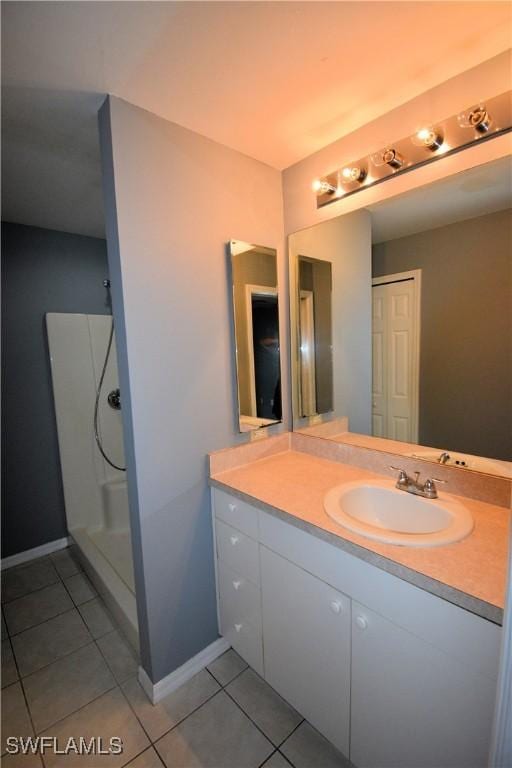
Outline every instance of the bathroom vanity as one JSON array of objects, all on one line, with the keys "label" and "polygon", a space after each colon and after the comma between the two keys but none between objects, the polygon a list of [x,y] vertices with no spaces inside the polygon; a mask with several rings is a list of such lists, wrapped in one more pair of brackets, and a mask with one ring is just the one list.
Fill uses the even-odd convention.
[{"label": "bathroom vanity", "polygon": [[[324,491],[333,481],[376,476],[367,471],[289,449],[271,456],[219,472],[212,471],[211,478],[220,630],[244,660],[359,768],[445,768],[455,766],[480,768],[487,764],[497,679],[501,628],[499,606],[504,588],[509,510],[466,498],[475,521],[475,529],[467,539],[448,546],[416,549],[380,544],[354,534],[330,520],[323,510]],[[482,578],[473,565],[480,552]],[[497,546],[492,562],[485,546]],[[491,526],[497,526],[495,543],[491,541]]]}]

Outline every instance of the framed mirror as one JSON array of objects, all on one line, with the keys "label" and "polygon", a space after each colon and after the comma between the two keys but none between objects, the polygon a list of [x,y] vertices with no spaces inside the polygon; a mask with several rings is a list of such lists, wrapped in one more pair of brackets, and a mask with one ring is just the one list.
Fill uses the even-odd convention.
[{"label": "framed mirror", "polygon": [[[475,168],[364,209],[329,220],[289,236],[293,427],[317,436],[473,470],[512,477],[512,162],[511,157]],[[303,359],[315,361],[323,353],[315,326],[315,302],[327,303],[312,291],[311,270],[320,261],[331,275],[331,366],[305,368]],[[320,385],[323,391],[332,389],[332,401],[315,399],[312,384]]]},{"label": "framed mirror", "polygon": [[277,254],[275,249],[251,244],[237,240],[230,240],[230,247],[235,335],[239,432],[246,432],[266,427],[281,422],[282,415],[280,342],[279,337],[279,312],[277,266]]}]

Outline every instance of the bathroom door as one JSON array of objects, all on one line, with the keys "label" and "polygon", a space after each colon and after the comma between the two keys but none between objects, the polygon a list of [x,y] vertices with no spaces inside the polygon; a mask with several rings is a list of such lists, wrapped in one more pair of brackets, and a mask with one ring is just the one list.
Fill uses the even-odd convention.
[{"label": "bathroom door", "polygon": [[420,315],[420,270],[383,276],[372,280],[372,363],[373,367],[372,404],[372,435],[412,443],[418,442],[419,377]]}]

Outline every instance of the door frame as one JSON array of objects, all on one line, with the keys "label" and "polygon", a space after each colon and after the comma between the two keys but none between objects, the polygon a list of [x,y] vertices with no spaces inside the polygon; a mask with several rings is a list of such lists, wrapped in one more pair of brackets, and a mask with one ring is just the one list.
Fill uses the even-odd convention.
[{"label": "door frame", "polygon": [[421,289],[422,269],[401,272],[383,275],[376,277],[372,277],[372,287],[383,284],[410,281],[414,281],[414,303],[413,316],[414,328],[412,348],[412,368],[411,385],[412,389],[411,432],[411,443],[418,443],[419,435],[419,390],[420,368],[421,324]]},{"label": "door frame", "polygon": [[247,341],[247,351],[249,370],[251,415],[257,417],[256,391],[255,380],[254,344],[253,335],[252,302],[253,295],[268,296],[278,297],[278,291],[277,287],[252,284],[245,284],[246,315]]}]

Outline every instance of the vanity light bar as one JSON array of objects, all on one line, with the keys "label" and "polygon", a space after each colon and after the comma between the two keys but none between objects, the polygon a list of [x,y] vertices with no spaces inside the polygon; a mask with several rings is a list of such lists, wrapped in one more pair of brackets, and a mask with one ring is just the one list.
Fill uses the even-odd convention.
[{"label": "vanity light bar", "polygon": [[486,141],[512,130],[512,90],[474,105],[464,112],[448,118],[433,125],[420,126],[415,134],[388,145],[379,151],[357,161],[351,162],[334,172],[313,182],[312,187],[316,195],[317,208],[319,208],[393,177],[462,150],[478,142]]}]

